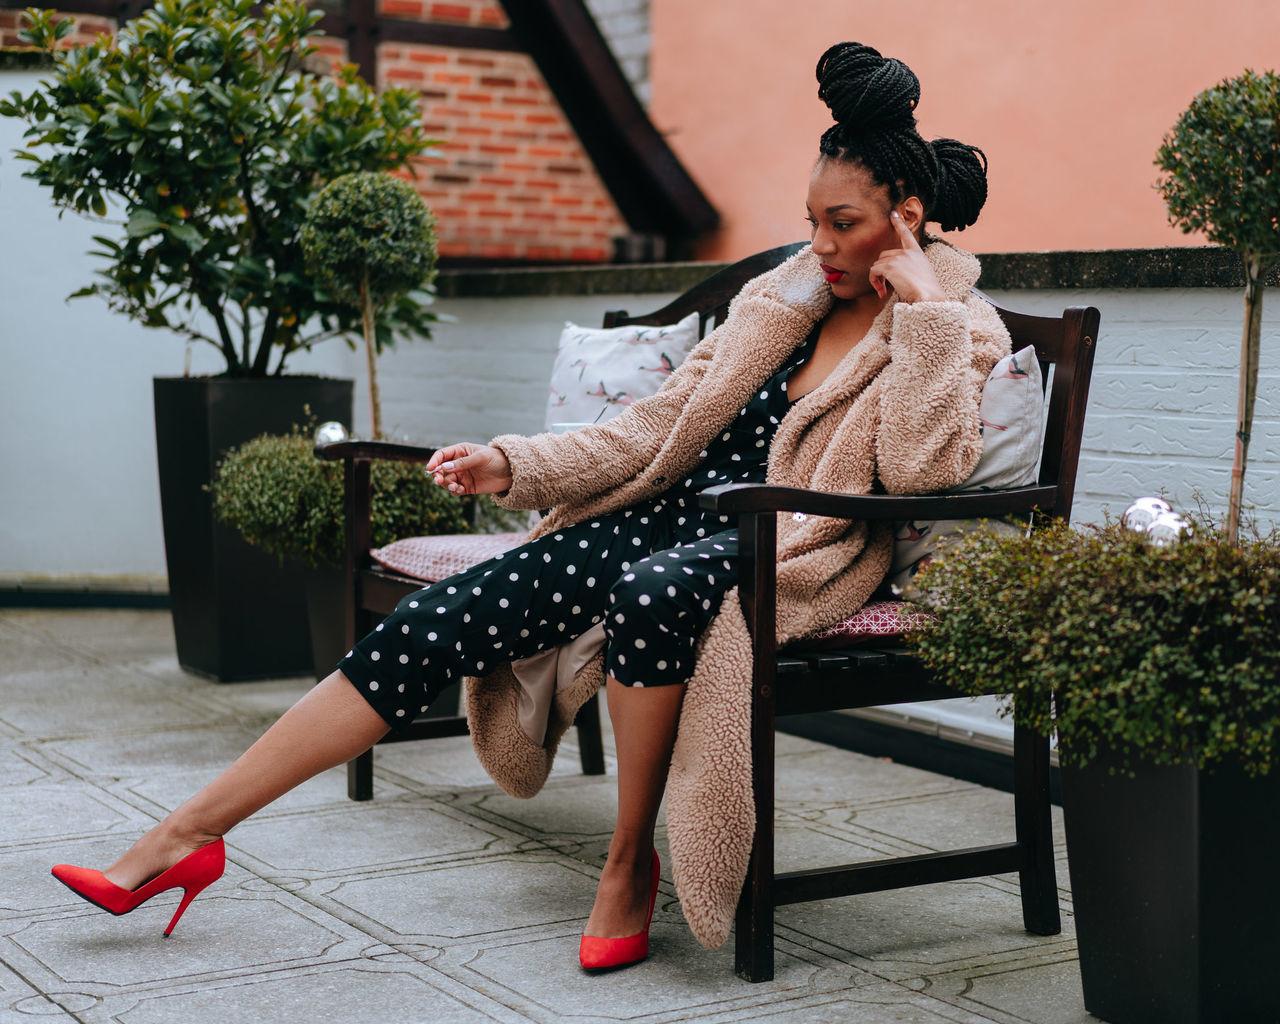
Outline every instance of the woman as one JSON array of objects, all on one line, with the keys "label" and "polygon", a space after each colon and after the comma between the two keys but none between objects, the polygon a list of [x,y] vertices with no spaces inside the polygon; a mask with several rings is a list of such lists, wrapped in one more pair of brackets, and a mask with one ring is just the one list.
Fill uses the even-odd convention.
[{"label": "woman", "polygon": [[[750,479],[854,493],[932,491],[960,484],[974,468],[981,450],[978,415],[983,381],[1010,341],[994,312],[968,292],[977,277],[976,259],[923,233],[926,220],[951,230],[973,223],[987,195],[982,152],[952,140],[924,141],[914,129],[919,84],[908,67],[856,43],[829,48],[818,63],[819,93],[837,120],[821,140],[806,200],[813,245],[745,287],[722,326],[704,340],[659,391],[610,422],[561,436],[506,437],[443,449],[427,464],[437,483],[458,494],[489,493],[510,508],[554,508],[524,546],[411,596],[225,772],[144,836],[104,873],[61,865],[53,873],[86,899],[118,914],[171,887],[187,891],[170,929],[195,894],[221,874],[223,834],[244,818],[315,773],[349,760],[424,707],[459,674],[469,678],[469,712],[484,765],[511,791],[536,792],[572,710],[604,680],[618,752],[618,817],[596,899],[581,942],[580,961],[588,969],[622,966],[645,958],[659,874],[653,829],[671,765],[669,822],[677,885],[691,928],[709,946],[723,942],[744,869],[750,832],[749,781],[725,774],[715,749],[737,744],[747,712],[741,682],[750,647],[734,588],[738,539],[732,525],[697,509],[696,492],[711,484]],[[880,583],[890,563],[888,530],[818,517],[783,517],[778,536],[778,630],[782,642],[825,627],[857,610]],[[580,667],[545,745],[532,744],[515,729],[512,663],[592,632],[603,633],[604,655]],[[714,828],[700,811],[715,801]]]}]

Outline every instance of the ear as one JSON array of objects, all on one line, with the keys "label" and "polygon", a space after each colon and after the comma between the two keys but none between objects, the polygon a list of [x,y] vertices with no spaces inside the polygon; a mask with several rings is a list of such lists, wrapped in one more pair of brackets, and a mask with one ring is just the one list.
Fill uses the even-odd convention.
[{"label": "ear", "polygon": [[924,211],[922,202],[917,196],[911,196],[902,201],[897,208],[899,213],[909,230],[914,234],[919,236],[924,220]]}]

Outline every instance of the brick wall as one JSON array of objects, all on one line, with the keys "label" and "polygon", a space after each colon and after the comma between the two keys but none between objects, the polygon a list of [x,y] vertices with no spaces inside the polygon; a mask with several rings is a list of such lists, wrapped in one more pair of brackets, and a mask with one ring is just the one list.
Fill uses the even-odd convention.
[{"label": "brick wall", "polygon": [[[419,91],[427,131],[442,142],[439,149],[419,165],[416,186],[437,215],[442,258],[539,262],[604,262],[614,257],[615,240],[627,235],[629,229],[532,59],[523,54],[384,42],[378,50],[378,87],[397,86]],[[506,28],[509,22],[498,0],[380,0],[380,10],[389,17],[477,27]],[[0,11],[0,45],[17,45],[18,11]],[[325,38],[320,45],[320,57],[332,63],[346,59],[345,41]],[[114,26],[107,19],[78,18],[77,41]],[[631,22],[617,20],[624,11],[606,11],[620,33],[635,27]]]},{"label": "brick wall", "polygon": [[[426,129],[442,142],[437,155],[422,162],[417,188],[439,217],[440,256],[507,260],[595,262],[611,259],[614,239],[627,234],[627,227],[560,108],[529,56],[506,52],[451,49],[425,45],[383,44],[379,50],[379,84],[416,89],[421,93]],[[384,0],[388,3],[420,2],[416,0]]]},{"label": "brick wall", "polygon": [[650,27],[650,0],[585,0],[587,6],[608,43],[637,96],[647,107],[649,100],[649,59],[652,46]]},{"label": "brick wall", "polygon": [[[75,20],[75,27],[72,33],[61,42],[67,47],[89,43],[100,33],[115,34],[115,20],[88,15],[69,15]],[[18,47],[27,45],[17,36],[21,25],[21,10],[0,9],[0,47]]]}]

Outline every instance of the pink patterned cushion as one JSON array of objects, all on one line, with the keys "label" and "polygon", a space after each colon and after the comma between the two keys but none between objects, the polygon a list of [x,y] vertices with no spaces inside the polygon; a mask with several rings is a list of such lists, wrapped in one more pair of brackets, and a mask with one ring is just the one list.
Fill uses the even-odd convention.
[{"label": "pink patterned cushion", "polygon": [[834,625],[798,641],[798,646],[809,647],[837,647],[884,639],[902,635],[918,624],[926,620],[927,615],[919,612],[903,613],[906,603],[897,601],[879,601],[869,603],[853,615]]},{"label": "pink patterned cushion", "polygon": [[431,536],[403,539],[371,551],[372,558],[384,567],[427,582],[438,581],[509,550],[525,541],[526,533],[498,533]]}]

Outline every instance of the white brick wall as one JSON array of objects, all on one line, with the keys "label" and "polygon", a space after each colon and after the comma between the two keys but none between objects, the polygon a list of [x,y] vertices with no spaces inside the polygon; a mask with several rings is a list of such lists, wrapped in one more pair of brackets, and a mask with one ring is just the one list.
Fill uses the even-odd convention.
[{"label": "white brick wall", "polygon": [[591,12],[637,96],[647,106],[650,98],[649,61],[651,45],[649,0],[586,0],[586,5]]}]

